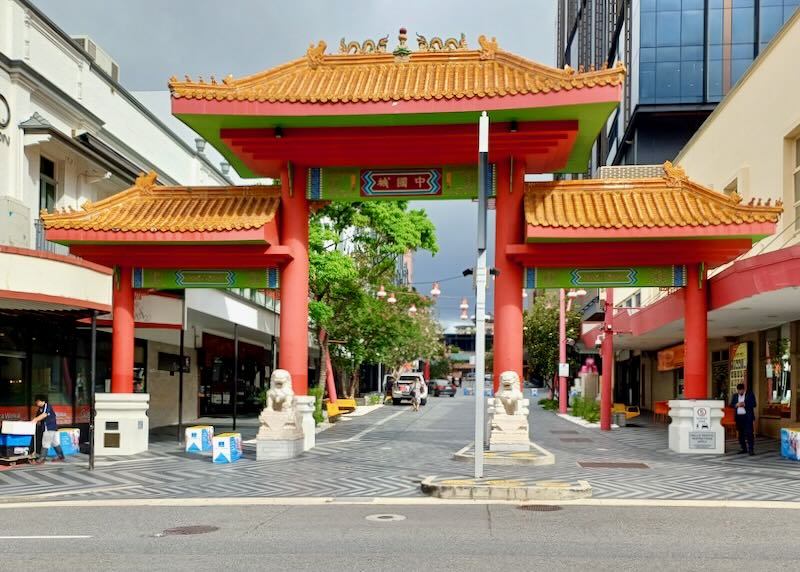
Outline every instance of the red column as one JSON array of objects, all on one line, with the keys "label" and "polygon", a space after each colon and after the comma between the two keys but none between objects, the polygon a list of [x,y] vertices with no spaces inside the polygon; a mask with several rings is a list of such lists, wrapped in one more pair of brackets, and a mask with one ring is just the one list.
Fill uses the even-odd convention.
[{"label": "red column", "polygon": [[685,288],[685,300],[684,357],[684,395],[686,399],[706,399],[708,395],[707,346],[707,284],[705,266],[689,265],[687,269],[687,284]]},{"label": "red column", "polygon": [[280,367],[291,374],[294,393],[306,396],[308,385],[308,280],[309,274],[308,251],[308,219],[309,213],[308,202],[305,195],[306,171],[301,168],[293,168],[291,187],[288,169],[284,167],[281,172],[282,190],[280,228],[281,244],[289,248],[293,259],[281,270],[281,302],[279,351]]},{"label": "red column", "polygon": [[600,418],[601,430],[607,431],[611,430],[612,396],[612,383],[614,367],[613,328],[613,289],[606,289],[606,297],[604,331],[604,337],[602,345],[602,366]]},{"label": "red column", "polygon": [[135,334],[134,311],[134,300],[131,267],[117,267],[114,274],[112,300],[112,316],[113,320],[112,335],[112,362],[111,389],[112,393],[133,393],[134,343]]},{"label": "red column", "polygon": [[[565,291],[562,287],[559,294],[559,363],[566,363],[566,298]],[[568,406],[567,377],[563,376],[559,376],[559,409],[560,413],[566,413]]]},{"label": "red column", "polygon": [[512,174],[508,158],[495,163],[497,184],[496,197],[496,234],[494,267],[500,272],[494,282],[494,327],[493,358],[494,390],[498,388],[500,374],[505,371],[515,371],[522,379],[523,369],[523,301],[522,297],[523,269],[520,265],[506,257],[506,246],[514,244],[521,244],[524,240],[523,206],[524,190],[524,162],[514,162]]}]

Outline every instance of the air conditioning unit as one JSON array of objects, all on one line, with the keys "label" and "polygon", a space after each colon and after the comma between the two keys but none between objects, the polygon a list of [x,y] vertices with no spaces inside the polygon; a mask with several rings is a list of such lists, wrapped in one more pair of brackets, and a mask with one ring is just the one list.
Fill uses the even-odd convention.
[{"label": "air conditioning unit", "polygon": [[98,67],[107,73],[115,82],[119,82],[119,66],[111,57],[108,53],[103,50],[96,42],[87,36],[73,36],[73,40],[85,51]]},{"label": "air conditioning unit", "polygon": [[23,203],[9,196],[0,196],[0,244],[10,246],[21,248],[32,248],[32,243],[30,235],[31,229],[30,208]]}]

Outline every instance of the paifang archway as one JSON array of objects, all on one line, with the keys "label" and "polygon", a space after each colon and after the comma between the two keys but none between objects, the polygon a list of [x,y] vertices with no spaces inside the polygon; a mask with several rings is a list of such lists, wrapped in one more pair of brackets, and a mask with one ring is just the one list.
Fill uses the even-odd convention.
[{"label": "paifang archway", "polygon": [[[222,153],[241,176],[279,178],[279,190],[259,189],[280,201],[276,215],[260,225],[242,222],[261,208],[248,203],[209,230],[202,230],[208,211],[186,202],[177,222],[169,218],[180,211],[163,206],[178,189],[150,187],[147,197],[171,216],[151,218],[151,210],[132,208],[146,199],[134,193],[128,205],[99,203],[85,212],[47,216],[48,239],[71,245],[74,253],[116,268],[125,286],[115,288],[115,300],[126,298],[131,266],[175,269],[174,249],[181,249],[181,269],[279,267],[281,288],[280,367],[289,371],[299,395],[307,391],[308,247],[308,215],[316,200],[455,199],[477,197],[477,118],[483,110],[491,115],[489,185],[496,200],[496,250],[494,379],[507,370],[523,372],[521,285],[550,267],[613,271],[630,266],[685,266],[686,284],[697,284],[694,301],[703,297],[705,265],[728,261],[748,249],[754,235],[772,234],[779,209],[743,206],[693,184],[674,202],[675,173],[668,172],[661,188],[639,196],[613,182],[583,181],[546,185],[524,184],[525,173],[584,172],[596,137],[619,102],[625,67],[587,71],[550,68],[502,50],[494,39],[478,38],[479,49],[469,49],[463,40],[428,41],[420,37],[416,52],[407,47],[407,32],[401,28],[396,49],[388,53],[385,42],[343,45],[339,54],[328,54],[325,42],[310,46],[305,56],[265,72],[238,79],[171,79],[172,112]],[[677,213],[713,205],[722,213],[719,225],[678,220]],[[106,212],[126,212],[130,206],[132,228],[91,224]],[[116,331],[129,329],[115,311],[114,364],[126,357],[128,335],[117,337]],[[213,247],[193,239],[198,232],[223,232]],[[115,387],[124,390],[129,381],[123,377]],[[252,232],[264,234],[253,245]],[[646,213],[641,224],[633,213]],[[214,191],[238,193],[237,187]],[[553,278],[552,286],[566,285]]]}]

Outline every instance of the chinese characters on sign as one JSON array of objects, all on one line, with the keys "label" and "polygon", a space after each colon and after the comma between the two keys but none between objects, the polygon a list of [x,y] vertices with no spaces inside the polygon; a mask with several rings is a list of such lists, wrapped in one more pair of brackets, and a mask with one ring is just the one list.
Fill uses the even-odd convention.
[{"label": "chinese characters on sign", "polygon": [[441,169],[424,169],[420,170],[361,170],[361,196],[369,197],[380,196],[430,196],[441,195],[442,189],[441,181],[442,177]]}]

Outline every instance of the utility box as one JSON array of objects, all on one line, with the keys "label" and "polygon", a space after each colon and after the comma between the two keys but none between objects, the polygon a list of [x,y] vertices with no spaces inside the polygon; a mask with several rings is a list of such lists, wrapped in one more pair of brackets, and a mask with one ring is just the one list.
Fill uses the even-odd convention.
[{"label": "utility box", "polygon": [[149,404],[149,394],[141,393],[124,394],[120,393],[97,393],[95,397],[95,456],[123,456],[132,455],[147,451],[149,443],[149,419],[147,415]]},{"label": "utility box", "polygon": [[14,198],[7,196],[0,196],[0,245],[4,245],[21,248],[32,248],[32,243],[30,235],[31,231],[31,220],[30,209],[23,203]]}]

